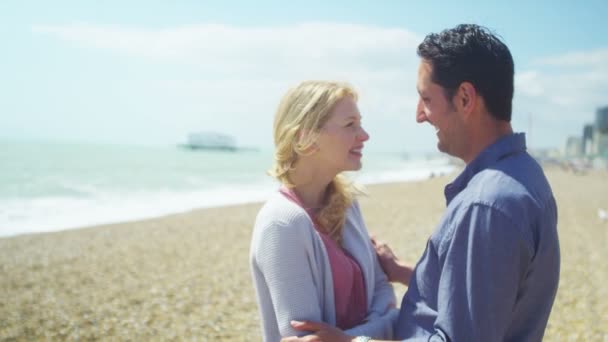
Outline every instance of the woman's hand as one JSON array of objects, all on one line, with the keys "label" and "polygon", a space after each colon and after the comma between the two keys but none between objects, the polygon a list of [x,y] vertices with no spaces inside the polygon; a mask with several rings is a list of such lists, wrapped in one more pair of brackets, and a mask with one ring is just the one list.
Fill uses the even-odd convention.
[{"label": "woman's hand", "polygon": [[409,284],[411,276],[413,272],[413,268],[400,261],[389,246],[385,242],[379,241],[376,237],[372,236],[371,241],[375,249],[381,266],[386,274],[389,281],[401,283],[407,286]]},{"label": "woman's hand", "polygon": [[291,321],[292,327],[298,330],[314,332],[310,335],[299,337],[294,336],[292,337],[288,337],[281,339],[281,342],[318,342],[322,341],[327,342],[350,342],[355,338],[347,335],[344,332],[337,328],[325,323],[308,321]]}]

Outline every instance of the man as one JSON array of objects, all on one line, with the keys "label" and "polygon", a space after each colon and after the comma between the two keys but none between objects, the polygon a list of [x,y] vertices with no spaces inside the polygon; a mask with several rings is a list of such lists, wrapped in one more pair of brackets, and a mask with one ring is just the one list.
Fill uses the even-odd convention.
[{"label": "man", "polygon": [[[389,279],[399,279],[410,286],[401,303],[399,318],[395,327],[395,336],[406,341],[541,341],[545,330],[558,285],[560,261],[557,227],[557,209],[551,189],[541,168],[527,152],[524,134],[514,134],[510,124],[512,107],[514,67],[512,57],[504,43],[486,29],[475,25],[460,25],[455,28],[427,36],[417,49],[421,60],[418,73],[417,89],[420,95],[416,116],[418,123],[427,122],[436,128],[438,150],[462,159],[467,167],[445,190],[447,208],[438,226],[429,239],[424,253],[410,277],[409,269],[380,244],[379,256]],[[337,329],[323,324],[305,321],[291,323],[295,328],[315,333],[299,339],[304,341],[371,341],[367,336],[347,336]]]}]

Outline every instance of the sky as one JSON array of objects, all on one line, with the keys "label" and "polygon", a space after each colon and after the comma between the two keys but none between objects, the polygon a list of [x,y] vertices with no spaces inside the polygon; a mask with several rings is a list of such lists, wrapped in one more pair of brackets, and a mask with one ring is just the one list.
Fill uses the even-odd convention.
[{"label": "sky", "polygon": [[464,23],[481,24],[498,33],[511,50],[516,67],[513,129],[527,133],[530,148],[562,148],[568,135],[582,135],[583,125],[594,122],[596,109],[608,105],[608,1],[472,1],[467,3],[452,1],[169,1],[32,1],[0,0],[0,141],[55,141],[151,145],[170,145],[182,143],[189,132],[214,131],[234,136],[239,145],[266,148],[272,147],[272,121],[278,102],[287,89],[308,78],[347,81],[357,90],[364,126],[370,134],[369,149],[379,151],[434,151],[437,142],[432,127],[415,123],[417,58],[416,48],[426,34]]}]

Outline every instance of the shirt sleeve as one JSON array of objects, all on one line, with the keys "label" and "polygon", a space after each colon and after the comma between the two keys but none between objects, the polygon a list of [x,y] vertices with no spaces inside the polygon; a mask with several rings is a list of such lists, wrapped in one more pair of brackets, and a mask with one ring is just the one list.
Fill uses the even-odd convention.
[{"label": "shirt sleeve", "polygon": [[463,210],[459,219],[452,222],[452,232],[439,244],[439,257],[444,263],[440,275],[437,303],[438,315],[435,324],[436,334],[429,339],[433,341],[502,341],[509,324],[520,285],[533,254],[533,250],[519,226],[497,209],[485,205],[475,204]]},{"label": "shirt sleeve", "polygon": [[287,225],[273,224],[264,228],[259,239],[260,243],[255,252],[256,263],[262,274],[267,286],[281,336],[302,336],[308,333],[293,329],[290,324],[290,320],[300,320],[323,321],[321,299],[315,286],[317,282],[313,276],[313,272],[318,272],[314,256],[314,247],[312,241],[312,230],[292,222]]},{"label": "shirt sleeve", "polygon": [[363,323],[352,328],[344,331],[347,334],[353,336],[358,336],[362,335],[369,336],[375,339],[392,339],[393,337],[394,324],[398,315],[398,309],[393,308],[381,315],[377,315],[372,319],[368,320]]}]

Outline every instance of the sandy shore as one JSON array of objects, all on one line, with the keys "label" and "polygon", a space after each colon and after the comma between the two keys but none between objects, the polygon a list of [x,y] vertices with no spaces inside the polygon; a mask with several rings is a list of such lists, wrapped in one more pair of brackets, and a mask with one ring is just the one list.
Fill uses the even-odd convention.
[{"label": "sandy shore", "polygon": [[[162,340],[184,339],[210,341],[260,341],[259,320],[248,264],[249,239],[252,225],[260,204],[247,205],[200,210],[156,219],[60,232],[20,236],[0,239],[0,340],[77,340],[99,339]],[[545,337],[545,341],[608,341],[608,222],[598,219],[598,208],[608,209],[608,173],[604,171],[578,175],[551,168],[548,172],[559,206],[559,225],[562,254],[562,271],[558,295]],[[390,242],[395,252],[411,263],[417,261],[444,208],[443,187],[452,177],[443,177],[421,182],[369,186],[369,196],[360,200],[370,232]],[[396,290],[400,298],[406,288],[397,285]]]}]

